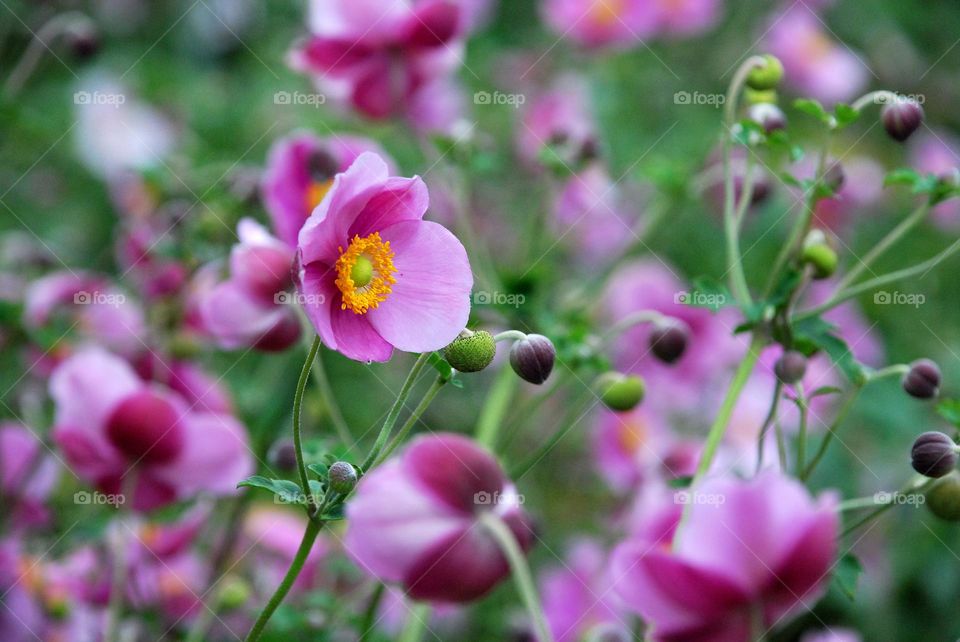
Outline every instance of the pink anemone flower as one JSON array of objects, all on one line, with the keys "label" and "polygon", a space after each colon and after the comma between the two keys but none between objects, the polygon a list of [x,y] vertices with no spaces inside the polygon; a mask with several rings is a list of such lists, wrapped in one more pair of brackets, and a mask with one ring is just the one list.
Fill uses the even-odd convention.
[{"label": "pink anemone flower", "polygon": [[648,0],[545,0],[542,6],[545,23],[558,34],[588,48],[610,47],[625,47],[637,44],[644,38],[654,35],[657,30],[660,17],[658,8]]},{"label": "pink anemone flower", "polygon": [[0,422],[0,494],[4,496],[5,510],[12,519],[14,529],[43,525],[49,520],[50,513],[45,504],[59,480],[60,470],[56,462],[39,437],[26,427],[13,422]]},{"label": "pink anemone flower", "polygon": [[422,179],[390,177],[386,163],[375,154],[365,153],[344,173],[337,175],[331,188],[300,232],[298,249],[300,297],[307,314],[325,344],[354,360],[388,361],[394,348],[410,352],[425,352],[439,349],[449,344],[464,327],[468,319],[473,278],[466,252],[455,236],[439,224],[422,220],[430,199]]},{"label": "pink anemone flower", "polygon": [[205,492],[223,495],[235,492],[237,483],[252,472],[252,461],[243,426],[231,416],[194,409],[172,390],[145,383],[125,361],[100,349],[90,348],[77,353],[60,364],[51,377],[50,390],[55,404],[54,437],[73,472],[105,493],[115,495],[125,491],[126,480],[133,476],[132,496],[122,500],[138,510],[149,510]]},{"label": "pink anemone flower", "polygon": [[348,523],[344,544],[348,554],[363,568],[383,581],[400,583],[411,599],[447,602],[466,602],[480,597],[509,574],[508,564],[493,536],[478,522],[481,512],[493,511],[504,520],[525,551],[532,545],[533,535],[528,518],[521,508],[521,498],[494,458],[470,439],[449,432],[414,438],[403,452],[372,471],[361,480],[355,496],[347,506]]},{"label": "pink anemone flower", "polygon": [[714,641],[745,642],[752,639],[751,630],[756,623],[767,630],[812,607],[824,592],[837,550],[838,521],[834,497],[828,495],[815,502],[800,483],[770,470],[749,481],[715,477],[691,491],[691,497],[702,498],[689,506],[688,520],[678,529],[672,550],[652,545],[642,538],[621,544],[612,555],[614,587],[628,607],[640,613],[652,627],[652,640],[676,642]]}]

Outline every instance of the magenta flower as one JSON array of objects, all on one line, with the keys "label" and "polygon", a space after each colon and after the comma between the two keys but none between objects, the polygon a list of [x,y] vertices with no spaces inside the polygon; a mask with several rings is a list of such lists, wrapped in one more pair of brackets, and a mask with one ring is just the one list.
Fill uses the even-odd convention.
[{"label": "magenta flower", "polygon": [[296,247],[299,232],[304,223],[332,186],[335,175],[346,170],[360,154],[368,151],[378,153],[392,169],[393,163],[376,142],[360,137],[338,135],[327,138],[320,138],[308,132],[297,132],[275,142],[270,150],[261,185],[262,199],[270,218],[275,236],[291,247]]},{"label": "magenta flower", "polygon": [[468,319],[473,278],[465,250],[456,237],[439,224],[422,220],[430,199],[425,185],[419,177],[407,178],[390,177],[386,163],[373,153],[365,153],[345,172],[336,176],[332,187],[300,232],[298,249],[300,297],[311,322],[326,345],[355,360],[388,361],[394,348],[411,352],[425,352],[439,349],[449,344],[464,327]]},{"label": "magenta flower", "polygon": [[169,389],[143,382],[126,362],[100,349],[90,348],[71,356],[58,367],[51,377],[50,392],[55,404],[54,437],[73,472],[106,494],[120,494],[130,475],[134,476],[135,486],[127,504],[139,510],[148,510],[204,492],[223,495],[235,493],[236,483],[251,473],[252,461],[243,426],[233,417],[190,407],[181,397]]},{"label": "magenta flower", "polygon": [[[925,131],[917,134],[910,142],[910,162],[920,172],[946,177],[956,176],[960,166],[960,139],[943,131]],[[938,204],[932,210],[931,220],[944,230],[955,231],[960,224],[960,199],[953,198]]]},{"label": "magenta flower", "polygon": [[699,34],[713,27],[719,19],[723,4],[723,0],[654,0],[654,4],[658,6],[659,12],[659,30],[665,35],[675,37],[687,37]]},{"label": "magenta flower", "polygon": [[383,581],[401,583],[411,599],[447,602],[466,602],[481,596],[509,574],[509,567],[495,540],[477,520],[481,512],[494,511],[508,524],[522,548],[527,549],[532,545],[533,535],[528,518],[520,506],[521,499],[494,458],[470,439],[449,432],[414,438],[404,451],[363,477],[352,500],[347,505],[348,522],[344,545],[348,553],[362,568]]},{"label": "magenta flower", "polygon": [[727,642],[746,642],[754,638],[750,627],[756,622],[766,631],[811,608],[823,594],[837,549],[838,519],[833,496],[814,501],[801,483],[768,470],[750,481],[714,478],[689,492],[706,500],[692,502],[686,522],[679,528],[672,550],[654,546],[642,539],[624,542],[615,551],[611,562],[615,588],[627,606],[641,614],[652,627],[652,640],[665,641],[723,640]]},{"label": "magenta flower", "polygon": [[459,4],[450,0],[372,0],[364,2],[316,0],[311,5],[311,37],[292,52],[291,61],[294,68],[312,75],[325,92],[343,99],[369,118],[384,118],[394,115],[404,115],[419,91],[436,79],[444,77],[461,63],[463,46],[459,39],[468,15]]},{"label": "magenta flower", "polygon": [[516,132],[516,144],[518,153],[528,164],[537,165],[542,147],[552,145],[571,152],[571,156],[584,156],[584,152],[593,152],[596,145],[596,134],[589,103],[587,86],[583,79],[577,76],[565,76],[557,81],[549,90],[535,97],[523,112],[521,123]]},{"label": "magenta flower", "polygon": [[557,34],[570,39],[580,45],[591,48],[608,46],[617,47],[631,46],[656,33],[660,17],[658,7],[648,0],[545,0],[542,6],[544,20]]},{"label": "magenta flower", "polygon": [[[243,523],[244,549],[250,551],[251,568],[255,569],[258,582],[262,580],[270,588],[280,582],[294,558],[306,527],[306,521],[302,512],[293,510],[289,507],[259,506],[250,511]],[[293,586],[293,591],[300,592],[317,586],[322,562],[328,551],[328,547],[324,539],[319,539],[312,549],[302,570]]]},{"label": "magenta flower", "polygon": [[251,219],[242,219],[238,225],[239,244],[232,249],[230,260],[230,278],[218,284],[199,298],[199,310],[202,327],[224,348],[254,347],[266,351],[284,350],[297,342],[300,336],[300,323],[288,292],[293,286],[292,268],[294,255],[292,248],[269,234],[266,229]]},{"label": "magenta flower", "polygon": [[20,528],[41,525],[48,521],[50,515],[45,503],[59,479],[60,471],[56,461],[38,436],[22,425],[4,421],[0,426],[0,495],[4,496],[5,512],[11,520],[13,528]]}]

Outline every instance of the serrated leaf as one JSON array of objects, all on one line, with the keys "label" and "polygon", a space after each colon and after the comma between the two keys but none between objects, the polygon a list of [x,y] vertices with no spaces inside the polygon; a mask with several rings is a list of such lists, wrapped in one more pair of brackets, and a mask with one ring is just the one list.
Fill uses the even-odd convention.
[{"label": "serrated leaf", "polygon": [[296,503],[298,498],[302,496],[302,490],[299,485],[294,482],[289,480],[268,478],[262,476],[254,475],[238,483],[237,487],[247,487],[264,489],[272,493],[285,503]]},{"label": "serrated leaf", "polygon": [[314,463],[306,465],[307,470],[315,474],[322,479],[326,479],[328,472],[328,466],[323,463]]}]

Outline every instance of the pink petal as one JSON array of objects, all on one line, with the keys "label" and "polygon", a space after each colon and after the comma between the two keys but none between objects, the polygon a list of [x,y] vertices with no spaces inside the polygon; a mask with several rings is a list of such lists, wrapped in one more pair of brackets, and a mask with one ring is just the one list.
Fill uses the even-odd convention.
[{"label": "pink petal", "polygon": [[269,334],[291,311],[279,304],[253,293],[237,281],[229,280],[219,284],[201,299],[199,308],[204,327],[217,341],[220,346],[229,349],[251,346]]},{"label": "pink petal", "polygon": [[460,18],[460,9],[454,4],[446,0],[441,0],[436,2],[420,2],[409,22],[409,31],[404,38],[405,44],[410,47],[421,48],[440,47],[456,35]]},{"label": "pink petal", "polygon": [[364,62],[373,52],[369,47],[360,42],[341,38],[335,38],[315,37],[306,42],[300,53],[305,61],[314,71],[336,75],[346,73],[353,67]]},{"label": "pink petal", "polygon": [[381,119],[389,117],[397,109],[398,99],[406,96],[408,83],[405,70],[395,65],[388,59],[377,60],[358,76],[354,85],[351,99],[354,106],[370,118]]},{"label": "pink petal", "polygon": [[341,295],[335,283],[336,273],[334,269],[323,263],[315,262],[303,267],[300,279],[300,292],[303,298],[303,307],[308,317],[324,344],[329,348],[334,350],[338,349],[337,339],[333,330],[332,315],[335,310],[339,310],[341,299]]},{"label": "pink petal", "polygon": [[[331,310],[331,325],[336,340],[337,350],[349,358],[360,361],[373,362],[384,362],[389,360],[393,351],[393,346],[384,339],[371,324],[369,320],[369,314],[357,314],[350,310],[340,310],[338,306]],[[339,298],[334,303],[339,302]]]},{"label": "pink petal", "polygon": [[440,349],[449,344],[466,325],[470,310],[469,296],[473,279],[465,249],[452,233],[439,224],[425,221],[405,221],[381,230],[381,237],[390,244],[395,253],[396,282],[386,300],[366,315],[373,326],[381,336],[398,349],[411,352],[425,352]]},{"label": "pink petal", "polygon": [[447,602],[467,602],[481,597],[509,573],[509,567],[496,541],[478,522],[467,529],[452,533],[432,546],[409,568],[403,580],[408,595],[414,599]]},{"label": "pink petal", "polygon": [[506,480],[498,463],[491,454],[471,439],[460,435],[444,433],[420,437],[412,441],[403,455],[404,464],[424,487],[452,507],[470,516],[477,508],[476,494],[483,492],[491,494],[498,493],[503,489]]},{"label": "pink petal", "polygon": [[55,406],[54,424],[80,430],[97,440],[103,440],[102,432],[107,419],[114,408],[124,397],[142,388],[143,384],[131,367],[123,360],[99,348],[89,348],[75,354],[60,364],[51,377],[49,387]]},{"label": "pink petal", "polygon": [[349,240],[357,235],[362,238],[399,222],[411,220],[418,221],[422,219],[429,204],[429,194],[426,186],[418,175],[412,178],[390,177],[385,183],[382,189],[372,196],[351,226],[348,232]]}]

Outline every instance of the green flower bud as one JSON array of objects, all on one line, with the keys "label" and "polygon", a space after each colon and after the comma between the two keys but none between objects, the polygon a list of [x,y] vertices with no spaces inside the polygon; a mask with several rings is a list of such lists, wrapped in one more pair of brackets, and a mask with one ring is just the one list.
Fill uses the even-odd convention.
[{"label": "green flower bud", "polygon": [[954,471],[939,479],[931,488],[926,491],[926,504],[931,512],[938,517],[947,521],[960,521],[960,474]]},{"label": "green flower bud", "polygon": [[455,370],[466,373],[477,372],[486,368],[494,359],[496,352],[496,343],[492,335],[486,331],[473,332],[465,330],[461,335],[445,348],[443,352],[445,358]]},{"label": "green flower bud", "polygon": [[784,69],[782,63],[775,56],[768,54],[764,54],[765,64],[753,68],[748,74],[746,82],[749,87],[756,90],[769,90],[774,89],[778,86],[784,75]]},{"label": "green flower bud", "polygon": [[331,489],[341,495],[345,495],[351,492],[357,483],[357,474],[354,466],[344,461],[337,461],[330,466],[328,472],[328,482]]},{"label": "green flower bud", "polygon": [[638,405],[643,399],[645,392],[645,385],[643,379],[637,375],[627,375],[614,371],[610,371],[600,376],[595,385],[597,393],[600,397],[602,402],[609,408],[616,411],[629,411]]},{"label": "green flower bud", "polygon": [[838,255],[828,242],[826,237],[821,230],[813,230],[808,235],[803,245],[801,256],[801,262],[814,268],[814,279],[822,279],[830,277],[836,270],[838,262]]},{"label": "green flower bud", "polygon": [[778,96],[776,90],[757,90],[747,87],[744,92],[744,101],[747,105],[768,104],[775,105],[778,100]]},{"label": "green flower bud", "polygon": [[242,607],[248,602],[251,596],[251,589],[247,582],[238,577],[232,576],[225,580],[225,584],[220,591],[219,598],[219,606],[228,611]]}]

